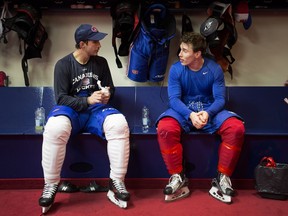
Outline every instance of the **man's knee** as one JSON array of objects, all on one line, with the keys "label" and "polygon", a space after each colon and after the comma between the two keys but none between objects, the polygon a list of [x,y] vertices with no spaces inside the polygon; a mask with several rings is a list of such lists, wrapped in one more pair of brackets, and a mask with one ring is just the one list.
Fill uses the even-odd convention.
[{"label": "man's knee", "polygon": [[111,139],[120,138],[128,138],[130,132],[128,124],[123,114],[113,114],[107,116],[103,124],[104,133],[107,140]]},{"label": "man's knee", "polygon": [[47,136],[57,138],[64,136],[70,136],[72,128],[71,123],[69,118],[65,116],[58,116],[54,117],[50,117],[48,120],[46,125],[45,126],[44,136]]},{"label": "man's knee", "polygon": [[229,139],[230,140],[238,139],[242,139],[244,138],[245,130],[244,124],[240,119],[233,117],[230,118],[224,121],[218,132],[226,141],[224,142],[230,143]]},{"label": "man's knee", "polygon": [[173,138],[178,137],[180,137],[181,133],[181,128],[178,122],[174,118],[168,117],[164,117],[166,118],[161,119],[158,124],[157,128],[158,138],[165,139],[169,139],[173,137]]},{"label": "man's knee", "polygon": [[227,132],[236,139],[243,141],[244,137],[245,131],[244,123],[240,120],[236,118],[232,118],[227,120],[231,122],[229,124],[232,126],[230,127],[229,128]]}]

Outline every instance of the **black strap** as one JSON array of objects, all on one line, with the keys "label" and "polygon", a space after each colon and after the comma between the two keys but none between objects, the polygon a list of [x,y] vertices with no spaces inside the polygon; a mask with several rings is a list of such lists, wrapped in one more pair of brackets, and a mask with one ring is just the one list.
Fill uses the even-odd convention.
[{"label": "black strap", "polygon": [[24,56],[22,59],[22,68],[24,77],[25,85],[26,86],[28,87],[30,84],[29,84],[28,69],[28,63],[26,58]]},{"label": "black strap", "polygon": [[182,17],[182,35],[186,32],[191,32],[195,31],[193,29],[192,23],[189,17],[190,16],[188,16],[185,14],[183,14]]},{"label": "black strap", "polygon": [[[24,78],[25,86],[29,86],[30,84],[29,85],[28,69],[28,65],[27,58],[25,54],[25,50],[26,44],[24,40],[24,55],[21,61],[21,64]],[[19,52],[22,56],[22,45],[20,36],[18,34],[19,38]]]},{"label": "black strap", "polygon": [[122,68],[122,64],[118,56],[116,44],[116,36],[115,29],[113,28],[112,43],[112,47],[113,45],[114,52],[116,59],[116,63],[118,68]]},{"label": "black strap", "polygon": [[231,53],[230,49],[226,47],[224,47],[223,50],[223,55],[227,60],[231,65],[235,60]]},{"label": "black strap", "polygon": [[[185,14],[183,14],[182,17],[182,30],[181,34],[183,35],[186,32],[191,32],[195,31],[193,29],[192,23],[189,17],[190,16],[188,16]],[[178,56],[181,50],[180,47],[177,52],[177,56]]]}]

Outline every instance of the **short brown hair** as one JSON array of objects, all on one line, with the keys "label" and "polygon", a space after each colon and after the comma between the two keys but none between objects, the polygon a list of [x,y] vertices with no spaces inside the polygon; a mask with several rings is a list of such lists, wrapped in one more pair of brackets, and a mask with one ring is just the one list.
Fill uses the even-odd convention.
[{"label": "short brown hair", "polygon": [[184,43],[191,44],[194,52],[201,51],[204,55],[206,52],[207,45],[206,40],[200,33],[190,32],[186,32],[181,36],[180,41],[180,43]]}]

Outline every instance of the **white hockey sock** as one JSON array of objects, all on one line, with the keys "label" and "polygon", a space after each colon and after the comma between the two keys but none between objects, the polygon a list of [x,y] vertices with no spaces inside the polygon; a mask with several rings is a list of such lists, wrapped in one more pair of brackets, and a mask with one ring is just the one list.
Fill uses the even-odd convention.
[{"label": "white hockey sock", "polygon": [[114,114],[107,116],[104,122],[103,127],[106,139],[108,140],[107,146],[107,150],[110,163],[110,178],[115,179],[124,180],[127,170],[129,158],[130,149],[129,142],[129,128],[127,122],[125,118],[122,114]]},{"label": "white hockey sock", "polygon": [[43,135],[42,158],[42,164],[44,175],[45,183],[60,183],[60,175],[65,156],[66,150],[66,145],[69,139],[71,132],[72,126],[69,118],[65,116],[58,116],[56,117],[50,117],[47,122]]}]

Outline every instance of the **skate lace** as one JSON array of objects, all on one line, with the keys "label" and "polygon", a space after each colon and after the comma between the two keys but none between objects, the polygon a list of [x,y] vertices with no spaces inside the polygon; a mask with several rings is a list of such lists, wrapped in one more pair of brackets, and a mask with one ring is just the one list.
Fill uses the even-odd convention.
[{"label": "skate lace", "polygon": [[47,184],[47,182],[44,186],[44,188],[42,196],[44,198],[49,198],[54,197],[52,196],[56,193],[58,186],[57,184]]},{"label": "skate lace", "polygon": [[223,174],[221,174],[220,179],[220,183],[219,183],[221,187],[222,188],[226,191],[228,189],[234,190],[232,188],[232,184],[230,178],[227,176]]},{"label": "skate lace", "polygon": [[182,179],[180,175],[179,174],[175,174],[171,176],[169,180],[169,184],[167,186],[172,188],[174,192],[181,184],[182,182]]},{"label": "skate lace", "polygon": [[117,191],[121,193],[128,193],[128,191],[126,189],[125,185],[123,181],[116,180],[112,180],[114,186]]}]

